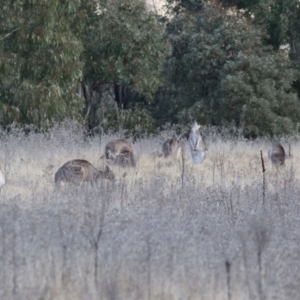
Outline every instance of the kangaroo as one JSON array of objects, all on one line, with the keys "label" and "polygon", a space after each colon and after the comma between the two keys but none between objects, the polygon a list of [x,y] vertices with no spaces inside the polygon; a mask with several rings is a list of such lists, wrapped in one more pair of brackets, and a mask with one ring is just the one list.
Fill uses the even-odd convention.
[{"label": "kangaroo", "polygon": [[91,182],[95,182],[104,179],[114,180],[115,177],[112,171],[107,167],[106,167],[105,171],[101,171],[96,169],[92,164],[85,160],[76,159],[67,162],[63,166],[59,168],[55,175],[55,183],[58,184],[62,182],[70,183]]},{"label": "kangaroo", "polygon": [[207,147],[201,135],[199,130],[201,126],[197,124],[196,120],[191,127],[191,131],[189,136],[189,140],[190,152],[191,158],[194,164],[198,164],[202,163],[205,158],[207,151]]},{"label": "kangaroo", "polygon": [[268,152],[268,157],[271,164],[275,166],[283,166],[285,163],[285,159],[290,158],[291,156],[291,154],[287,155],[286,156],[285,151],[283,147],[280,143],[275,143],[272,145],[272,149],[269,149]]},{"label": "kangaroo", "polygon": [[134,167],[136,166],[136,162],[132,145],[127,141],[124,139],[118,139],[111,141],[106,145],[105,150],[105,155],[106,159],[110,160],[116,165],[118,165],[124,167]]},{"label": "kangaroo", "polygon": [[179,158],[182,153],[184,145],[183,142],[180,141],[175,138],[170,138],[165,141],[164,142],[162,146],[162,151],[163,155],[165,158],[170,157],[170,156]]}]

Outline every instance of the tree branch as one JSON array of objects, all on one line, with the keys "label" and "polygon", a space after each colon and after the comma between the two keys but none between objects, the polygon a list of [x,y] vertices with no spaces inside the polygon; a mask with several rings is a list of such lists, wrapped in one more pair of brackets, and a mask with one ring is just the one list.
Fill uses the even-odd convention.
[{"label": "tree branch", "polygon": [[0,36],[0,40],[3,40],[8,37],[16,31],[20,29],[22,27],[19,27],[15,29],[5,35],[1,37]]}]

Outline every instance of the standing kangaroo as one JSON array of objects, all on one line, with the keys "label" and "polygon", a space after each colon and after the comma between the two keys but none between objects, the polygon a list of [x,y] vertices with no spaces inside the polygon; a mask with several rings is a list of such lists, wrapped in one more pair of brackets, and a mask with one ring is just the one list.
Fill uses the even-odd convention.
[{"label": "standing kangaroo", "polygon": [[96,169],[92,164],[85,160],[76,159],[67,162],[63,166],[59,168],[55,175],[55,183],[57,184],[63,182],[70,183],[91,182],[95,182],[100,181],[104,179],[114,180],[115,178],[114,174],[107,166],[104,172]]},{"label": "standing kangaroo", "polygon": [[134,167],[136,166],[136,162],[132,145],[127,141],[124,139],[118,139],[111,141],[106,145],[105,150],[105,155],[106,159],[111,160],[115,165],[119,165],[123,167]]},{"label": "standing kangaroo", "polygon": [[189,136],[189,140],[190,152],[191,158],[194,164],[198,164],[202,163],[205,158],[207,152],[207,148],[205,143],[201,135],[199,130],[201,126],[197,124],[196,120],[191,127],[191,131]]},{"label": "standing kangaroo", "polygon": [[272,166],[283,166],[285,163],[285,159],[291,157],[291,154],[287,155],[286,156],[285,151],[283,147],[280,143],[275,143],[272,145],[272,149],[269,149],[268,152],[268,156],[270,163],[271,161]]},{"label": "standing kangaroo", "polygon": [[184,145],[182,141],[180,141],[175,138],[170,138],[166,140],[165,140],[162,146],[162,148],[163,156],[166,158],[170,156],[179,158],[182,153]]}]

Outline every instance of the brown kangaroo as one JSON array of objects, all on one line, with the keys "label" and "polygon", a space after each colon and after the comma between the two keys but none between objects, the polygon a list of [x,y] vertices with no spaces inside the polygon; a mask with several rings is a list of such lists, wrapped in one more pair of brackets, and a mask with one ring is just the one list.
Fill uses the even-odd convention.
[{"label": "brown kangaroo", "polygon": [[283,147],[280,143],[275,143],[272,145],[272,149],[269,149],[268,152],[268,156],[270,163],[271,161],[272,166],[283,166],[285,163],[285,159],[291,158],[292,157],[291,154],[288,155],[287,156]]},{"label": "brown kangaroo", "polygon": [[105,179],[114,180],[115,177],[112,171],[106,166],[105,171],[101,171],[95,168],[92,164],[85,160],[77,159],[69,161],[59,168],[55,175],[55,183],[57,184],[63,182],[71,183],[90,182],[96,182]]},{"label": "brown kangaroo", "polygon": [[165,140],[162,146],[162,148],[163,156],[166,158],[170,156],[179,158],[183,150],[184,145],[182,141],[180,141],[175,138],[170,138],[166,140]]},{"label": "brown kangaroo", "polygon": [[105,150],[105,155],[106,159],[110,160],[116,165],[118,165],[124,167],[134,167],[136,166],[136,162],[132,145],[127,141],[124,139],[118,139],[111,141],[106,145]]}]

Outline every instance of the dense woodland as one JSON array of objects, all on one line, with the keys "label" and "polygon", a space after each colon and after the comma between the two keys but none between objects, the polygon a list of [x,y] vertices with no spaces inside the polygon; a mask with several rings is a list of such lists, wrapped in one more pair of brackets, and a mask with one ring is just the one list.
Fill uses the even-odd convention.
[{"label": "dense woodland", "polygon": [[185,125],[194,119],[208,126],[237,127],[246,137],[256,137],[262,135],[276,136],[298,132],[300,117],[300,6],[299,0],[179,0],[167,0],[163,16],[152,10],[142,0],[72,0],[68,1],[56,0],[39,1],[35,0],[1,0],[0,11],[0,123],[6,129],[12,124],[32,124],[37,128],[46,128],[67,118],[77,118],[90,133],[124,129],[136,134],[145,132],[152,133],[167,123]]}]

